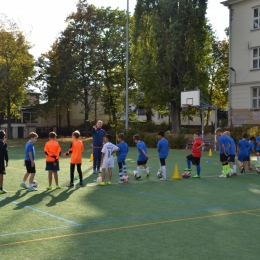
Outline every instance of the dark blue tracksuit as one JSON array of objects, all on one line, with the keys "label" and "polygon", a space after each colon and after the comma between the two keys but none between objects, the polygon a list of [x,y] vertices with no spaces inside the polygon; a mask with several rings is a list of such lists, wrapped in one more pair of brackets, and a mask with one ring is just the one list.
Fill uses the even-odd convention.
[{"label": "dark blue tracksuit", "polygon": [[104,138],[106,134],[105,130],[101,129],[102,128],[98,128],[96,129],[92,128],[93,146],[93,171],[98,170],[100,170],[101,158],[101,152],[103,145],[103,138]]}]

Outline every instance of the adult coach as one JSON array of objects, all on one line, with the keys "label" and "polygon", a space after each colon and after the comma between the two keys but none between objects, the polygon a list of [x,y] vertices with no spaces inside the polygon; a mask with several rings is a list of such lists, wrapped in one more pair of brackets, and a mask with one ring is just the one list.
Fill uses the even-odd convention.
[{"label": "adult coach", "polygon": [[100,173],[101,173],[100,167],[101,163],[101,151],[103,147],[103,142],[104,142],[103,138],[106,136],[106,133],[104,129],[102,129],[103,122],[100,120],[98,120],[97,124],[92,128],[93,146],[93,174]]}]

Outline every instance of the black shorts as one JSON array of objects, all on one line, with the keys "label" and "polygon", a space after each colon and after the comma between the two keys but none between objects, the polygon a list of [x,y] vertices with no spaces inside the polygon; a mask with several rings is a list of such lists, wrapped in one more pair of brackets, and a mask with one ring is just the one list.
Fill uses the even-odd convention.
[{"label": "black shorts", "polygon": [[1,163],[0,166],[0,174],[6,174],[5,168],[5,164],[3,163]]},{"label": "black shorts", "polygon": [[229,155],[228,158],[228,162],[235,162],[235,155]]},{"label": "black shorts", "polygon": [[225,155],[226,154],[220,154],[220,162],[227,162],[228,161],[228,157],[230,157]]},{"label": "black shorts", "polygon": [[27,173],[36,173],[36,172],[35,163],[33,168],[32,166],[31,168],[31,161],[25,161],[25,165],[26,167]]},{"label": "black shorts", "polygon": [[160,162],[161,166],[165,166],[166,165],[166,161],[165,163],[166,158],[160,158]]},{"label": "black shorts", "polygon": [[199,157],[195,157],[191,154],[186,157],[186,158],[191,161],[193,165],[199,166],[200,164],[200,158]]},{"label": "black shorts", "polygon": [[60,170],[59,167],[59,162],[56,162],[56,164],[54,167],[54,162],[46,162],[46,166],[45,170],[47,171],[54,172],[58,172]]},{"label": "black shorts", "polygon": [[142,165],[146,165],[147,164],[147,160],[145,161],[137,161],[137,165],[140,165],[138,166]]}]

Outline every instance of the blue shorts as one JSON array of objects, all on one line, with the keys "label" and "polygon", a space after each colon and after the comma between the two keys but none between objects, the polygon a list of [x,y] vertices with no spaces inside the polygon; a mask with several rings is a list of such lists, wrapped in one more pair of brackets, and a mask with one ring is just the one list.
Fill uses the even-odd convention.
[{"label": "blue shorts", "polygon": [[248,156],[246,155],[242,155],[244,154],[240,155],[238,153],[238,160],[242,162],[244,162],[248,161]]},{"label": "blue shorts", "polygon": [[60,170],[59,167],[59,162],[56,162],[56,164],[54,167],[54,162],[46,162],[46,166],[45,170],[48,171],[52,172],[56,172]]}]

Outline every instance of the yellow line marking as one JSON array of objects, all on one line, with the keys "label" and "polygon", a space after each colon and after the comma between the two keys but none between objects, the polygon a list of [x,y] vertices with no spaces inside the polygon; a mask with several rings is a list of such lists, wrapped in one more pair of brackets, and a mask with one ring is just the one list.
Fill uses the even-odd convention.
[{"label": "yellow line marking", "polygon": [[60,235],[42,238],[38,238],[31,240],[26,240],[14,242],[12,242],[4,244],[0,244],[0,247],[30,243],[40,241],[50,240],[55,239],[69,237],[77,236],[82,235],[98,233],[112,231],[127,229],[133,228],[142,227],[153,225],[163,224],[170,223],[185,221],[192,220],[204,219],[209,218],[225,216],[239,214],[249,214],[248,212],[260,211],[260,209],[253,209],[255,210],[242,211],[226,213],[217,214],[204,216],[200,216],[191,218],[183,218],[179,219],[162,221],[158,222],[153,222],[147,223],[128,226],[125,226],[112,228],[97,230],[88,231],[75,233]]},{"label": "yellow line marking", "polygon": [[244,214],[249,215],[260,217],[260,215],[259,214],[255,214],[246,212],[243,212]]}]

